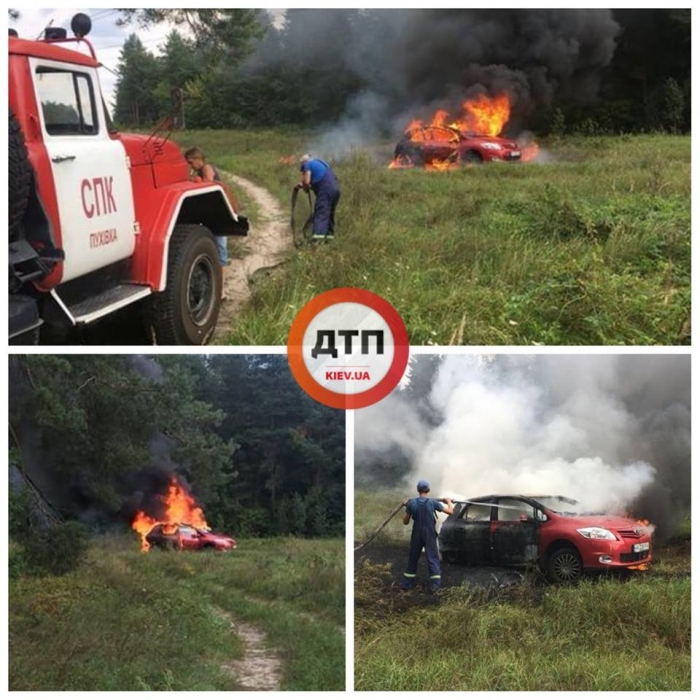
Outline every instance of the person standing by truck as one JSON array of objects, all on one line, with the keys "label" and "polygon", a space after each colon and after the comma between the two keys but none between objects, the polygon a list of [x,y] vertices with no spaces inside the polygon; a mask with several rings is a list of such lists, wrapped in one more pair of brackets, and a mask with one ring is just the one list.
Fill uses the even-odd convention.
[{"label": "person standing by truck", "polygon": [[[195,181],[214,181],[223,183],[217,168],[207,162],[206,156],[202,150],[196,146],[186,151],[184,155],[194,175]],[[228,263],[227,237],[223,236],[215,235],[221,264],[224,268]],[[236,209],[235,203],[231,202],[232,206]],[[231,200],[231,196],[227,190],[227,194]]]},{"label": "person standing by truck", "polygon": [[311,189],[316,194],[312,223],[313,228],[312,235],[313,240],[330,240],[334,238],[335,218],[335,211],[341,195],[338,181],[330,165],[325,161],[314,158],[308,154],[304,154],[300,160],[301,182],[296,186],[307,191]]},{"label": "person standing by truck", "polygon": [[418,563],[421,553],[424,548],[428,566],[430,579],[429,583],[431,591],[436,592],[441,586],[441,571],[436,528],[437,512],[443,512],[449,515],[453,512],[453,505],[451,499],[445,498],[444,503],[429,497],[430,487],[427,481],[421,479],[417,484],[418,497],[403,502],[406,508],[403,520],[404,525],[408,525],[413,518],[413,525],[408,562],[401,586],[402,590],[409,590],[415,587]]}]

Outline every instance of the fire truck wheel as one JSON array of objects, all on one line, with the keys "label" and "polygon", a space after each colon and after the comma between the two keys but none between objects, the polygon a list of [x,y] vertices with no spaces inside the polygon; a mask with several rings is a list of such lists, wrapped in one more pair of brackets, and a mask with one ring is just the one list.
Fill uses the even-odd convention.
[{"label": "fire truck wheel", "polygon": [[215,329],[221,301],[222,285],[222,272],[216,243],[209,229],[199,225],[176,225],[170,240],[166,289],[153,297],[151,308],[151,319],[158,345],[202,345],[208,342]]},{"label": "fire truck wheel", "polygon": [[19,123],[10,109],[8,121],[9,133],[8,132],[9,190],[8,217],[10,233],[10,240],[16,239],[17,235],[15,231],[25,212],[30,192],[32,175],[24,138]]}]

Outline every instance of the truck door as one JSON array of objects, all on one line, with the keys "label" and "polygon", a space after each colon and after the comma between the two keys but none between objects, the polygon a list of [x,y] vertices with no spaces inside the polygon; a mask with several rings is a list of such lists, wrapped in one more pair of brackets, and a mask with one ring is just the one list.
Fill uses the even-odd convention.
[{"label": "truck door", "polygon": [[526,501],[513,498],[502,498],[497,501],[496,517],[491,524],[491,539],[495,563],[499,565],[512,566],[524,565],[537,562],[538,556],[539,530],[539,522],[536,518],[536,508]]},{"label": "truck door", "polygon": [[96,68],[36,58],[30,61],[36,98],[39,107],[43,141],[50,161],[58,205],[61,234],[60,246],[65,252],[62,281],[67,281],[131,256],[135,245],[135,216],[128,160],[122,142],[110,137],[102,102]]}]

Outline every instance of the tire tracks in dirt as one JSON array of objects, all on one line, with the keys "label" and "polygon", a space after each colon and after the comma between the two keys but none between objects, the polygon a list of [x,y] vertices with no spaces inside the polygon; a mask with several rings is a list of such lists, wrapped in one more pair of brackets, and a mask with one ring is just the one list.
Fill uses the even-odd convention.
[{"label": "tire tracks in dirt", "polygon": [[256,226],[252,226],[248,237],[241,240],[249,247],[242,259],[234,259],[224,270],[223,288],[226,299],[222,304],[216,330],[212,340],[214,344],[221,344],[232,327],[236,316],[251,297],[251,278],[258,271],[275,267],[283,262],[285,253],[294,244],[287,215],[278,201],[268,190],[244,178],[225,172],[221,173],[234,187],[244,191],[248,197],[255,201],[259,209],[259,220]]}]

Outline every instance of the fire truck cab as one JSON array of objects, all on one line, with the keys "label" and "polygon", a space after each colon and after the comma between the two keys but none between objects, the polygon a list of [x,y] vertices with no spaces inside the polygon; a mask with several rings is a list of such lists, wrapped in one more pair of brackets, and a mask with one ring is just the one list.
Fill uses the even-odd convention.
[{"label": "fire truck cab", "polygon": [[248,221],[236,213],[221,183],[196,183],[189,180],[189,168],[178,147],[157,131],[150,136],[121,134],[114,128],[101,93],[95,51],[85,37],[91,27],[89,18],[81,13],[72,18],[73,39],[62,29],[47,29],[42,40],[25,40],[11,35],[9,41],[9,326],[11,344],[32,344],[40,341],[47,328],[69,328],[94,322],[130,306],[136,322],[146,323],[158,344],[206,344],[214,332],[221,302],[222,274],[214,235],[247,235]]}]

